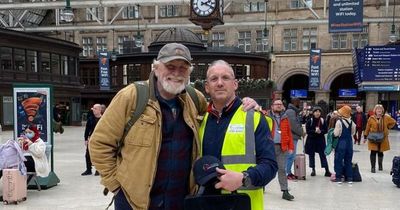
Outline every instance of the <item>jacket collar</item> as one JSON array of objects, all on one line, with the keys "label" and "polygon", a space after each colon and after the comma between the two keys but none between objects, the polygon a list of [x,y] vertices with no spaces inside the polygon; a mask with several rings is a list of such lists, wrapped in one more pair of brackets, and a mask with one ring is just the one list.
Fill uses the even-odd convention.
[{"label": "jacket collar", "polygon": [[297,113],[301,112],[300,111],[300,109],[292,104],[290,102],[288,105],[288,109],[292,109]]}]

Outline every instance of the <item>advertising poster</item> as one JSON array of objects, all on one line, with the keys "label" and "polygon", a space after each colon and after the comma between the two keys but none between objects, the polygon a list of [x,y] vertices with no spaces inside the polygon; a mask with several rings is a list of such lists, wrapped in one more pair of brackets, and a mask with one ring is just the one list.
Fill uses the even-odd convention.
[{"label": "advertising poster", "polygon": [[40,133],[40,137],[46,142],[51,141],[51,119],[52,117],[51,112],[51,108],[50,87],[40,87],[36,86],[30,87],[22,87],[14,86],[13,90],[14,106],[14,138],[17,139],[29,125],[36,125]]},{"label": "advertising poster", "polygon": [[334,33],[355,32],[362,32],[363,26],[363,0],[329,0],[329,33]]},{"label": "advertising poster", "polygon": [[321,49],[311,49],[310,54],[309,76],[309,89],[312,90],[319,89],[320,87],[320,82],[321,62]]},{"label": "advertising poster", "polygon": [[106,51],[102,51],[100,52],[99,53],[99,82],[100,90],[110,90],[110,77],[109,64],[110,54]]}]

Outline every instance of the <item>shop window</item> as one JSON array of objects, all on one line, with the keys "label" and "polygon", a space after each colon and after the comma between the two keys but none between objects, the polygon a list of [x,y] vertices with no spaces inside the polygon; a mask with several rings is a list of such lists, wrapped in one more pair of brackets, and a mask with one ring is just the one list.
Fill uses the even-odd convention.
[{"label": "shop window", "polygon": [[41,55],[41,71],[44,72],[51,73],[50,60],[50,53],[46,53],[42,52]]},{"label": "shop window", "polygon": [[38,72],[38,62],[37,51],[35,51],[27,50],[27,63],[28,71],[31,72]]},{"label": "shop window", "polygon": [[14,70],[21,71],[26,71],[25,64],[26,66],[25,57],[25,49],[14,49]]},{"label": "shop window", "polygon": [[11,70],[12,68],[12,48],[4,47],[0,47],[0,60],[1,70]]}]

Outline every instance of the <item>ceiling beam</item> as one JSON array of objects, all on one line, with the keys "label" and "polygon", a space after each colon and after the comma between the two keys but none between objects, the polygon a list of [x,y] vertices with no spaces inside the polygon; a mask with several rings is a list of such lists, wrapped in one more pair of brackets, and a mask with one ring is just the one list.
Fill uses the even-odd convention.
[{"label": "ceiling beam", "polygon": [[[136,31],[136,28],[134,24],[115,24],[110,25],[98,25],[100,24],[92,25],[70,25],[64,24],[58,27],[56,26],[26,27],[24,28],[8,28],[15,30],[29,32],[40,32],[63,31],[72,31],[77,30],[86,31],[109,30],[115,29],[116,30],[127,30]],[[267,21],[267,26],[278,25],[293,25],[324,24],[328,24],[328,19],[306,19],[304,20],[273,20]],[[185,27],[195,29],[201,29],[200,27],[190,23],[184,24],[146,24],[143,30],[151,29],[158,30],[162,30],[167,28],[180,27]],[[216,26],[215,29],[234,26],[238,27],[243,26],[256,26],[264,27],[265,22],[263,20],[259,21],[233,22],[227,22],[223,25]],[[391,18],[364,18],[364,23],[391,23],[393,19]],[[400,21],[400,18],[395,18],[396,23]]]}]

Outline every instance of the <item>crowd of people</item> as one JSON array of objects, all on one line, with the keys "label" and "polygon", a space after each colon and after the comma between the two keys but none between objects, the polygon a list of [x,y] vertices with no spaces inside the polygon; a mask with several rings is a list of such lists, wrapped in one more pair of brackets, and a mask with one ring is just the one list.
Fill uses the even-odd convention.
[{"label": "crowd of people", "polygon": [[[241,98],[236,95],[238,84],[233,70],[229,63],[222,60],[215,61],[207,68],[205,91],[210,97],[208,103],[202,92],[195,90],[194,98],[186,88],[192,70],[190,50],[185,46],[177,43],[169,43],[162,47],[154,64],[148,80],[141,83],[149,88],[149,93],[138,93],[136,85],[129,85],[118,92],[105,111],[105,105],[96,104],[91,108],[92,114],[88,119],[84,136],[86,151],[86,169],[81,176],[92,175],[92,165],[96,168],[95,175],[99,175],[106,192],[113,192],[114,209],[118,210],[141,209],[166,209],[183,210],[186,196],[198,193],[198,186],[194,177],[192,167],[201,156],[214,156],[223,163],[224,168],[216,168],[217,182],[213,183],[210,193],[237,192],[247,194],[251,202],[251,209],[260,210],[264,208],[263,188],[274,179],[277,173],[283,200],[292,201],[295,197],[289,191],[288,180],[298,179],[292,170],[298,142],[305,141],[304,151],[309,157],[310,176],[316,176],[315,154],[318,153],[322,167],[325,171],[324,176],[332,177],[325,152],[327,131],[331,128],[337,141],[334,156],[334,167],[335,177],[332,181],[339,183],[345,182],[352,183],[352,167],[353,145],[368,141],[368,149],[370,150],[371,172],[375,173],[376,156],[378,156],[378,170],[383,170],[383,152],[390,149],[388,135],[390,130],[396,123],[394,119],[385,113],[382,105],[376,105],[371,116],[365,115],[359,105],[353,113],[352,108],[346,105],[330,113],[324,119],[322,107],[310,106],[305,102],[301,108],[301,100],[293,97],[286,108],[281,99],[273,99],[269,108],[265,111],[251,98]],[[28,127],[22,146],[25,152],[41,142],[35,128]],[[143,111],[137,121],[131,125],[127,126],[134,111],[139,94],[149,94]],[[34,152],[30,151],[34,165],[34,170],[41,176],[49,173],[48,168],[41,168],[36,164],[44,160],[36,158]]]}]

